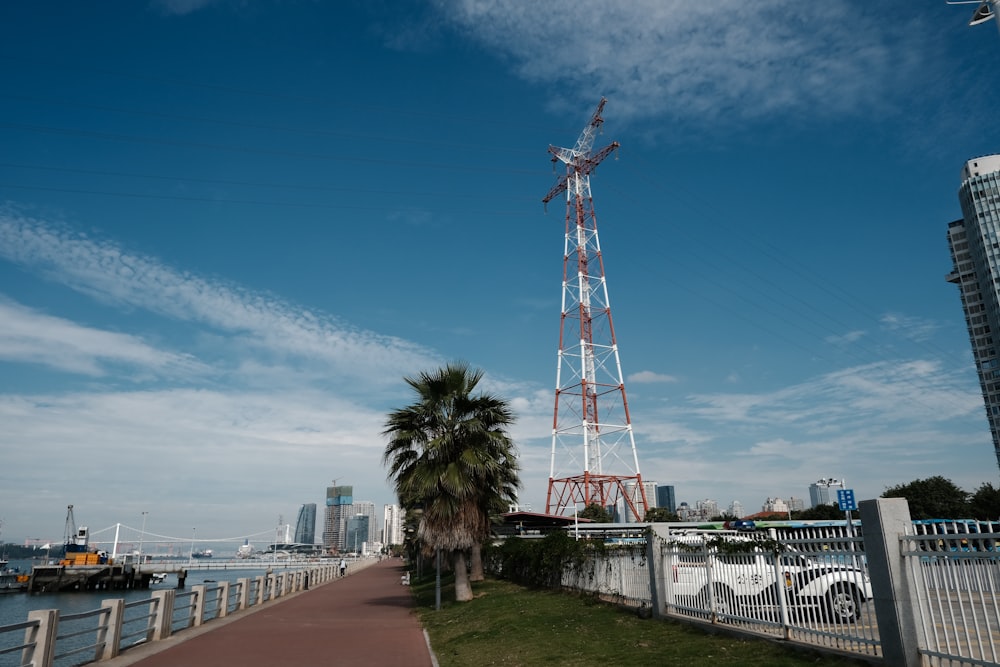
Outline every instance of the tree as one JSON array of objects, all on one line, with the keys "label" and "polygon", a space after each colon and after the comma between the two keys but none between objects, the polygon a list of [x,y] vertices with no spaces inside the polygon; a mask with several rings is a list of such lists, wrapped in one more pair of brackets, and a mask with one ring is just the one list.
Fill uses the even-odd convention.
[{"label": "tree", "polygon": [[845,519],[845,512],[839,509],[838,505],[828,504],[820,504],[805,510],[793,512],[791,516],[795,519],[808,520],[841,520]]},{"label": "tree", "polygon": [[970,499],[970,518],[994,521],[1000,520],[1000,489],[994,487],[989,483],[983,483],[972,495]]},{"label": "tree", "polygon": [[479,370],[472,370],[464,363],[448,364],[434,373],[421,373],[415,378],[403,378],[417,394],[416,402],[388,414],[383,433],[389,440],[382,458],[403,507],[423,507],[416,536],[429,554],[440,549],[450,554],[454,564],[456,601],[471,601],[472,593],[466,561],[468,552],[490,535],[490,511],[516,501],[516,490],[519,485],[515,446],[505,430],[513,423],[513,416],[506,402],[497,396],[483,393],[471,395],[484,374]]},{"label": "tree", "polygon": [[589,519],[597,523],[612,523],[612,516],[608,510],[597,503],[589,503],[583,510],[579,512],[579,517]]},{"label": "tree", "polygon": [[644,522],[676,522],[680,520],[676,513],[670,512],[668,508],[656,507],[647,510],[646,514],[644,518]]},{"label": "tree", "polygon": [[966,518],[969,511],[969,494],[957,486],[951,481],[939,475],[927,478],[915,480],[910,483],[887,488],[881,497],[886,498],[904,498],[908,501],[911,517],[915,519],[953,519]]}]

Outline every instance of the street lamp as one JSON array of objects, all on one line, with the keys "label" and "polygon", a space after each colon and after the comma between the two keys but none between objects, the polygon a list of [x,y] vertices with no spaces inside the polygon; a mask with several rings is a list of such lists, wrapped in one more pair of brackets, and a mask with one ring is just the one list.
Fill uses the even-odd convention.
[{"label": "street lamp", "polygon": [[148,516],[148,511],[141,512],[142,516],[142,527],[140,535],[139,547],[138,554],[138,564],[142,564],[142,552],[144,536],[147,514]]},{"label": "street lamp", "polygon": [[193,554],[194,550],[195,536],[196,528],[192,527],[192,534],[191,547],[189,553],[189,565],[193,564]]},{"label": "street lamp", "polygon": [[998,29],[1000,29],[1000,0],[946,0],[946,4],[952,5],[969,4],[977,4],[978,6],[971,18],[968,25],[973,26],[989,21],[991,19],[996,19],[998,24]]}]

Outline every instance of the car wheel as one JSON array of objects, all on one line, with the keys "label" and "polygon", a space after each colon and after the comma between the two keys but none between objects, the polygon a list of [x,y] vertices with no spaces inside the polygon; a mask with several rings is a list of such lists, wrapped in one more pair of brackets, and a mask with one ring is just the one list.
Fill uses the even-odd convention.
[{"label": "car wheel", "polygon": [[841,583],[833,585],[827,594],[826,605],[828,620],[838,623],[849,623],[860,619],[862,599],[859,590],[854,585]]},{"label": "car wheel", "polygon": [[711,610],[714,620],[723,621],[736,614],[737,606],[734,591],[728,587],[722,584],[716,584],[713,589],[712,603]]}]

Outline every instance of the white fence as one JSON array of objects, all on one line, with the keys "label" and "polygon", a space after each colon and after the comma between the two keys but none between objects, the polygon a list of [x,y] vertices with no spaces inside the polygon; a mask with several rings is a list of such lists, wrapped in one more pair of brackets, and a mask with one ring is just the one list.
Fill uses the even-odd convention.
[{"label": "white fence", "polygon": [[[726,541],[737,544],[722,549],[710,539],[722,531],[671,530],[670,524],[651,524],[651,536],[642,543],[609,545],[604,554],[563,572],[563,587],[595,593],[601,598],[641,609],[648,607],[655,615],[725,626],[729,629],[856,655],[868,661],[898,667],[1000,667],[1000,523],[958,521],[910,522],[906,502],[896,498],[862,502],[863,531],[860,523],[771,529],[763,543],[735,535]],[[590,532],[607,540],[608,527],[579,528],[582,539]]]},{"label": "white fence", "polygon": [[968,665],[1000,665],[1000,553],[997,549],[1000,538],[1000,524],[974,521],[936,521],[932,522],[914,522],[914,532],[902,539],[902,551],[907,563],[907,575],[917,599],[915,619],[918,629],[918,643],[926,664],[936,667],[956,667]]}]

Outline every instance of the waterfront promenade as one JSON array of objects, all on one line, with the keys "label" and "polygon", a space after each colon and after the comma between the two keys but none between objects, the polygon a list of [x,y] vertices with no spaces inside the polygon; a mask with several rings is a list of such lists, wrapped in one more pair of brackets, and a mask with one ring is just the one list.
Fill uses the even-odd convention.
[{"label": "waterfront promenade", "polygon": [[388,559],[348,576],[296,594],[276,603],[223,619],[218,619],[198,628],[190,628],[162,641],[130,649],[118,657],[100,664],[104,667],[288,667],[304,665],[367,665],[375,667],[437,667],[415,613],[409,588],[400,584],[403,567],[400,559]]}]

